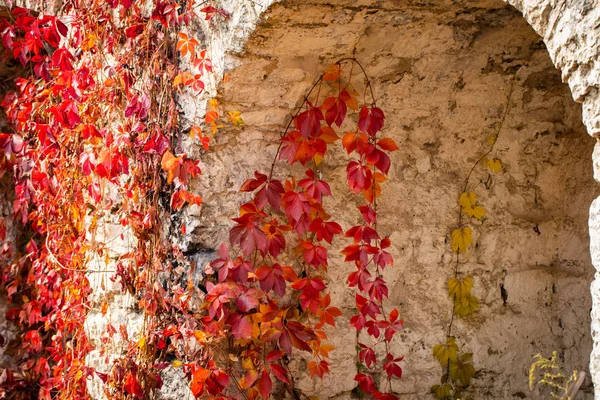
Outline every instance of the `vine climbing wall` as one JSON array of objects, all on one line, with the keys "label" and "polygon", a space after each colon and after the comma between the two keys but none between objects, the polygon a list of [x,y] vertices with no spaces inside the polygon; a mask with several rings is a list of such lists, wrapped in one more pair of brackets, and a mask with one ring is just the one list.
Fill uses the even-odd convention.
[{"label": "vine climbing wall", "polygon": [[[164,232],[176,254],[168,260],[170,275],[156,278],[165,288],[185,279],[199,285],[203,267],[191,274],[172,260],[181,256],[201,268],[224,253],[216,248],[233,236],[227,235],[241,203],[251,199],[252,180],[252,170],[268,171],[292,111],[300,105],[309,106],[304,97],[325,67],[344,57],[356,57],[373,85],[360,88],[343,102],[371,91],[386,116],[383,136],[391,137],[400,148],[393,154],[389,179],[376,205],[380,215],[376,228],[382,237],[390,237],[396,266],[382,272],[390,291],[382,309],[398,309],[406,324],[389,346],[390,353],[406,356],[386,365],[387,376],[403,374],[393,364],[398,363],[404,370],[402,380],[394,383],[394,392],[412,398],[430,398],[451,393],[457,397],[466,384],[465,398],[536,398],[527,391],[527,372],[535,354],[556,351],[566,370],[586,369],[591,348],[588,287],[592,277],[587,230],[587,210],[596,193],[589,162],[593,144],[581,122],[581,113],[551,62],[544,44],[518,13],[500,1],[370,2],[281,2],[261,15],[268,3],[235,1],[202,10],[207,22],[187,20],[185,31],[171,31],[175,65],[185,71],[188,61],[205,68],[208,53],[214,73],[185,91],[194,79],[181,73],[173,78],[182,132],[190,132],[190,139],[174,133],[173,152],[201,158],[202,177],[190,181],[189,192],[202,195],[205,202],[170,214]],[[143,235],[132,236],[110,212],[94,221],[99,240],[110,246],[112,259],[95,259],[86,265],[91,294],[85,327],[91,345],[86,362],[100,373],[87,387],[94,398],[102,398],[101,380],[122,381],[111,364],[126,352],[148,351],[148,342],[173,335],[169,325],[143,334],[149,323],[117,263],[145,240]],[[364,332],[357,334],[350,320],[355,313],[355,294],[345,283],[353,268],[339,251],[348,244],[336,237],[329,252],[328,288],[332,305],[342,308],[336,327],[324,330],[337,350],[331,353],[330,374],[321,382],[310,377],[318,370],[305,353],[294,354],[288,367],[298,389],[321,398],[348,398],[357,394],[357,379],[363,389],[371,387],[363,374],[371,362]],[[332,195],[323,202],[344,231],[360,223],[355,207],[363,203],[347,190],[347,166],[355,136],[341,135],[343,145],[329,151],[315,173],[331,184]],[[162,366],[162,398],[182,398],[191,395],[183,375],[209,370],[171,360]],[[186,160],[168,152],[160,160],[164,183],[172,185],[176,163]],[[205,142],[215,112],[229,111],[230,125],[212,124],[220,132]],[[145,376],[123,363],[128,373],[123,391],[139,397],[134,376]],[[271,169],[277,179],[304,175],[304,168],[297,166]],[[344,122],[341,131],[370,130],[356,114]],[[270,393],[270,381],[263,371],[257,391]],[[11,213],[10,199],[2,199],[0,218]],[[224,75],[216,101],[207,103],[208,96]],[[11,242],[15,228],[9,224],[0,242]],[[289,375],[271,364],[271,371],[282,383]],[[204,134],[196,127],[199,117],[206,113]],[[584,398],[592,398],[589,381],[582,389]],[[259,17],[259,23],[247,44],[241,47]],[[330,86],[337,79],[335,70],[328,69]],[[114,335],[129,338],[122,342],[107,338]],[[202,393],[197,381],[192,390]]]}]

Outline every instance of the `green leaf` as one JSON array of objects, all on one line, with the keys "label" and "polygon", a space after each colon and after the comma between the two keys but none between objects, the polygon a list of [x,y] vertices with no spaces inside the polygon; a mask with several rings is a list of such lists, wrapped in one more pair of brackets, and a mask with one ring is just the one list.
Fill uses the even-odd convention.
[{"label": "green leaf", "polygon": [[475,311],[479,310],[479,303],[477,297],[473,296],[468,296],[461,299],[456,298],[455,303],[455,313],[460,316],[463,317],[473,314]]},{"label": "green leaf", "polygon": [[455,337],[448,337],[446,343],[447,344],[439,344],[433,347],[433,354],[435,358],[439,361],[442,366],[446,366],[449,360],[453,361],[457,359],[458,347],[455,342]]},{"label": "green leaf", "polygon": [[463,386],[469,385],[470,381],[475,375],[475,368],[471,362],[472,358],[472,353],[466,353],[458,359],[450,362],[450,376],[453,382],[460,381]]},{"label": "green leaf", "polygon": [[440,400],[443,400],[449,397],[451,397],[451,392],[452,388],[450,384],[446,383],[445,383],[441,385],[434,385],[431,389],[432,393],[434,393],[435,397]]}]

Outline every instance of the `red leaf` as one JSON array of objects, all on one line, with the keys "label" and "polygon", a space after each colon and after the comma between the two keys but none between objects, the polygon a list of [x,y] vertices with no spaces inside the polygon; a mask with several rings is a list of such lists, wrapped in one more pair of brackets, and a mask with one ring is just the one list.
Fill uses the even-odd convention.
[{"label": "red leaf", "polygon": [[285,353],[284,351],[280,350],[271,350],[273,351],[269,352],[266,358],[267,363],[268,362],[271,362],[279,360]]},{"label": "red leaf", "polygon": [[324,240],[331,244],[333,239],[334,235],[342,233],[342,228],[338,223],[334,222],[329,222],[323,223],[323,220],[321,218],[317,218],[311,223],[309,227],[309,231],[317,234],[317,240]]},{"label": "red leaf", "polygon": [[257,269],[256,274],[260,282],[261,289],[268,293],[272,289],[275,293],[281,297],[283,297],[285,293],[285,288],[286,286],[284,278],[283,279],[284,272],[282,268],[279,264],[275,263],[272,267],[262,266]]},{"label": "red leaf", "polygon": [[139,24],[137,25],[131,26],[127,28],[125,32],[127,38],[134,38],[144,31],[144,24]]},{"label": "red leaf", "polygon": [[369,368],[376,364],[376,356],[375,352],[372,348],[368,347],[363,344],[359,343],[359,345],[362,349],[359,353],[359,359],[360,361],[365,363],[365,365]]},{"label": "red leaf", "polygon": [[351,161],[347,166],[347,177],[349,188],[355,193],[359,193],[362,189],[369,188],[372,183],[372,173],[370,167],[367,165],[363,165],[356,161]]},{"label": "red leaf", "polygon": [[258,390],[263,399],[265,400],[269,399],[272,391],[272,382],[269,373],[266,369],[264,369],[261,377],[257,384]]},{"label": "red leaf", "polygon": [[339,127],[340,127],[344,120],[346,116],[347,110],[347,106],[345,102],[339,98],[330,97],[326,99],[323,103],[323,109],[326,110],[325,119],[327,124],[330,126],[334,123]]},{"label": "red leaf", "polygon": [[246,313],[258,307],[259,303],[258,299],[254,296],[250,296],[246,292],[238,297],[236,301],[236,305],[240,311]]},{"label": "red leaf", "polygon": [[318,378],[322,379],[324,375],[329,373],[329,365],[326,360],[322,360],[318,363],[314,361],[309,362],[307,366],[309,370],[311,378],[315,376],[320,377]]},{"label": "red leaf", "polygon": [[[358,208],[362,215],[364,220],[367,224],[371,224],[375,222],[376,220],[376,216],[377,214],[370,204],[366,204],[368,205],[359,206]],[[385,240],[382,240],[382,249],[383,247],[383,242],[387,239],[383,239]]]},{"label": "red leaf", "polygon": [[313,138],[318,136],[320,132],[320,126],[321,122],[324,118],[322,113],[320,109],[316,107],[312,107],[312,108],[299,114],[294,121],[294,124],[298,130],[304,138]]},{"label": "red leaf", "polygon": [[231,244],[234,245],[239,244],[245,256],[250,255],[255,249],[259,249],[263,254],[267,249],[267,239],[265,234],[258,226],[257,222],[255,221],[256,217],[251,214],[246,214],[238,218],[233,219],[238,224],[231,229],[229,235]]},{"label": "red leaf", "polygon": [[365,106],[360,110],[358,126],[361,131],[370,135],[374,137],[376,133],[382,129],[384,122],[384,114],[382,110],[375,107],[370,109]]},{"label": "red leaf", "polygon": [[254,174],[255,175],[255,179],[249,179],[245,181],[242,185],[240,189],[240,192],[251,192],[255,190],[264,184],[267,180],[267,176],[258,172],[255,171]]},{"label": "red leaf", "polygon": [[284,210],[286,214],[291,220],[298,221],[301,217],[303,213],[310,211],[310,207],[307,203],[306,197],[303,194],[292,191],[290,191],[283,196],[282,201],[284,206]]},{"label": "red leaf", "polygon": [[278,380],[287,384],[291,384],[287,376],[287,372],[281,365],[277,364],[269,364],[271,371]]},{"label": "red leaf", "polygon": [[125,383],[124,388],[126,392],[137,397],[141,398],[145,395],[141,386],[132,372],[128,372],[125,378]]},{"label": "red leaf", "polygon": [[58,48],[60,49],[55,50],[52,56],[53,63],[55,68],[59,68],[62,72],[70,72],[73,68],[71,62],[75,60],[73,56],[67,49],[63,48]]},{"label": "red leaf", "polygon": [[252,335],[252,326],[248,320],[244,315],[237,314],[233,314],[228,317],[227,321],[232,327],[231,331],[235,339],[249,339]]},{"label": "red leaf", "polygon": [[396,362],[400,361],[404,358],[403,357],[395,358],[390,354],[388,353],[386,357],[386,361],[383,366],[383,367],[390,379],[392,376],[396,376],[397,378],[401,378],[402,376],[402,369]]},{"label": "red leaf", "polygon": [[205,19],[206,20],[211,20],[217,12],[218,11],[215,7],[211,6],[206,6],[199,11],[202,12],[206,14]]},{"label": "red leaf", "polygon": [[361,373],[360,373],[355,376],[354,380],[358,382],[360,387],[366,394],[370,395],[377,391],[375,384],[371,376],[367,374]]}]

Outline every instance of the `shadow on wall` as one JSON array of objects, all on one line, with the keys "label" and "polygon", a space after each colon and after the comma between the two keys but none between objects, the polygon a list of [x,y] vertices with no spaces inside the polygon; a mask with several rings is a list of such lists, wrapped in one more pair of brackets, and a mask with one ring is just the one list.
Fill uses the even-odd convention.
[{"label": "shadow on wall", "polygon": [[[474,246],[461,265],[461,271],[473,277],[481,308],[474,316],[456,321],[453,332],[464,351],[473,351],[477,373],[469,393],[473,398],[498,399],[545,398],[528,390],[528,370],[536,353],[551,354],[555,349],[566,370],[586,370],[591,349],[589,285],[593,277],[587,227],[589,206],[598,191],[592,176],[591,155],[594,142],[581,124],[581,112],[550,60],[543,43],[518,12],[499,1],[385,2],[285,2],[272,6],[242,52],[231,57],[231,80],[221,88],[222,104],[244,111],[245,129],[216,138],[215,152],[208,155],[204,179],[195,190],[206,196],[201,214],[192,216],[200,226],[191,234],[190,248],[215,248],[227,238],[228,218],[235,216],[243,196],[237,191],[254,170],[266,170],[276,150],[278,138],[293,109],[325,66],[354,52],[372,78],[377,102],[388,116],[384,130],[401,148],[394,155],[390,179],[381,201],[381,233],[391,235],[396,266],[386,275],[390,286],[389,302],[399,307],[407,324],[394,352],[405,355],[404,376],[394,387],[399,393],[413,399],[431,399],[430,386],[439,382],[442,371],[432,354],[433,346],[444,341],[452,306],[445,287],[455,268],[448,235],[456,225],[458,198],[471,165],[489,148],[489,137],[495,135],[506,105],[510,82],[515,81],[509,111],[490,157],[502,163],[498,174],[477,166],[470,183],[488,214],[482,223],[472,219]],[[331,375],[322,382],[312,381],[301,366],[294,372],[301,388],[322,398],[348,399],[355,385],[355,333],[347,326],[354,302],[353,291],[343,285],[351,268],[337,251],[343,244],[341,239],[330,252],[332,267],[329,272],[332,302],[344,309],[340,330],[329,332],[336,349],[332,359]],[[341,146],[326,158],[322,173],[330,178],[334,195],[327,206],[346,229],[357,220],[356,203],[345,186],[345,153]],[[580,392],[580,399],[593,399],[591,385],[588,381]],[[288,175],[283,164],[276,170],[280,178]]]}]

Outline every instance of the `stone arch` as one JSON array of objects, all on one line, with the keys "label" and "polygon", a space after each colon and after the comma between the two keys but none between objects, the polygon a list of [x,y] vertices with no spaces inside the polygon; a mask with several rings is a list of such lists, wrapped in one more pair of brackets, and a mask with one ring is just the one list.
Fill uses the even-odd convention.
[{"label": "stone arch", "polygon": [[[416,268],[406,276],[395,276],[392,300],[404,305],[408,328],[401,345],[408,359],[405,381],[397,389],[413,398],[428,398],[427,390],[441,373],[430,355],[431,347],[443,336],[440,329],[446,314],[441,305],[448,304],[443,288],[447,269],[445,234],[452,224],[453,198],[443,202],[433,217],[421,208],[436,203],[449,192],[456,191],[467,161],[479,154],[482,137],[492,132],[503,105],[509,74],[520,74],[509,125],[503,132],[506,173],[496,184],[497,193],[484,197],[491,217],[480,238],[485,260],[472,260],[484,315],[464,324],[459,333],[467,339],[482,375],[475,385],[475,398],[523,398],[526,394],[526,369],[533,353],[561,350],[568,368],[586,368],[590,346],[588,309],[591,302],[587,288],[592,278],[586,235],[587,208],[595,192],[590,170],[577,161],[590,158],[591,144],[582,134],[581,115],[546,55],[550,54],[557,67],[571,71],[562,78],[570,83],[575,99],[584,103],[584,120],[590,134],[594,134],[594,76],[598,76],[597,56],[593,67],[567,56],[577,51],[558,44],[557,26],[568,26],[574,19],[562,21],[563,9],[517,1],[510,2],[524,12],[529,23],[542,35],[549,51],[519,15],[498,1],[486,1],[366,2],[285,2],[272,6],[261,19],[242,52],[225,58],[233,84],[221,87],[220,96],[226,105],[245,111],[246,129],[239,135],[228,134],[217,140],[217,152],[210,155],[207,186],[198,190],[217,193],[219,197],[207,198],[193,240],[197,245],[214,248],[224,236],[224,226],[211,224],[211,218],[233,215],[238,197],[235,193],[249,171],[267,166],[279,129],[321,67],[357,48],[357,56],[377,61],[368,66],[381,94],[379,102],[405,114],[388,116],[388,125],[399,127],[395,138],[412,149],[395,162],[402,185],[387,190],[401,195],[386,202],[388,217],[397,212],[412,222],[404,232],[393,231],[400,221],[391,217],[389,229],[396,244],[397,273],[406,273],[412,262],[427,269]],[[340,365],[325,385],[313,387],[309,380],[302,381],[307,389],[334,398],[346,398],[354,385],[347,368],[353,368],[353,348],[340,347],[333,359]],[[406,193],[407,182],[417,182],[432,189],[407,212],[397,206],[416,200]],[[414,42],[403,48],[389,33],[411,28]],[[340,196],[333,206],[352,216],[351,202]],[[331,288],[339,304],[350,300],[341,286]],[[513,245],[511,257],[493,259],[494,252]],[[386,95],[385,88],[400,85],[406,97]],[[572,192],[578,193],[571,208],[580,210],[572,214],[563,199]],[[391,58],[372,50],[382,45],[392,46]],[[500,301],[500,283],[509,293],[508,307]],[[421,296],[417,305],[407,292],[428,293],[436,299]],[[341,333],[337,342],[354,342],[352,331]],[[512,268],[525,256],[534,268]],[[536,325],[545,318],[534,317],[538,311],[551,321],[546,327]],[[442,170],[445,179],[420,178]],[[336,161],[329,172],[334,176],[343,175]],[[461,109],[470,120],[451,117]],[[535,227],[550,237],[540,242]],[[421,48],[428,49],[429,58],[418,55]],[[413,31],[422,23],[430,24],[428,29]],[[547,303],[558,305],[556,309],[543,311]],[[580,80],[586,69],[586,90]],[[449,155],[464,155],[463,159],[451,160]],[[333,280],[344,281],[343,271]],[[579,294],[571,298],[567,293],[572,290]],[[442,69],[434,61],[447,62]],[[420,107],[425,101],[435,107]],[[562,186],[556,193],[549,187]],[[427,77],[432,70],[439,76]],[[432,109],[444,111],[435,116]],[[334,161],[343,155],[333,154]]]}]

